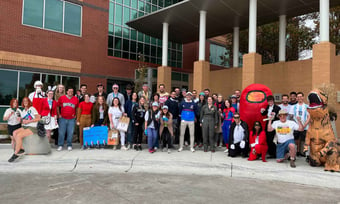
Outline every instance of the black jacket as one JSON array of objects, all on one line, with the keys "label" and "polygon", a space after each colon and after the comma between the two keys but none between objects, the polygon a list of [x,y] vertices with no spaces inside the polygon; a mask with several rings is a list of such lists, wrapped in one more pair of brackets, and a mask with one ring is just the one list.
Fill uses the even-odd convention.
[{"label": "black jacket", "polygon": [[173,119],[177,119],[179,115],[179,101],[177,99],[173,99],[170,97],[165,103],[165,105],[169,106],[168,107],[168,111],[173,115]]},{"label": "black jacket", "polygon": [[[274,104],[272,112],[275,112],[275,116],[273,120],[274,121],[279,120],[278,114],[281,109],[280,107]],[[268,113],[269,105],[268,105],[263,113],[260,113],[264,116],[266,116]]]},{"label": "black jacket", "polygon": [[[244,137],[243,139],[246,143],[246,147],[247,147],[249,139],[249,131],[247,123],[241,120],[241,124],[240,124],[241,126],[244,130]],[[234,130],[236,126],[236,124],[237,123],[233,122],[230,127],[229,141],[229,145],[234,144]]]},{"label": "black jacket", "polygon": [[144,118],[145,116],[146,111],[144,107],[144,106],[135,105],[133,108],[131,116],[132,120],[132,124],[139,123],[139,125],[143,124],[145,120]]}]

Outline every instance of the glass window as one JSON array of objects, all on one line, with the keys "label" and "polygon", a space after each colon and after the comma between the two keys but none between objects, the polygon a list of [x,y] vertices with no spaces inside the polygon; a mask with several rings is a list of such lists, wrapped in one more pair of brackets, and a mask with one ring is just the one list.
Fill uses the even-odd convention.
[{"label": "glass window", "polygon": [[113,48],[113,36],[109,36],[108,44],[108,48]]},{"label": "glass window", "polygon": [[124,20],[123,24],[125,25],[127,21],[128,22],[130,19],[130,9],[126,7],[124,7]]},{"label": "glass window", "polygon": [[62,32],[63,20],[63,3],[62,1],[54,0],[45,0],[45,28],[54,30]]},{"label": "glass window", "polygon": [[123,28],[123,37],[127,39],[129,39],[130,36],[129,35],[130,29],[126,28]]},{"label": "glass window", "polygon": [[144,38],[143,40],[143,33],[139,32],[138,33],[138,41],[139,41],[143,42]]},{"label": "glass window", "polygon": [[120,50],[121,49],[122,39],[118,37],[115,37],[114,44],[114,48],[118,50]]},{"label": "glass window", "polygon": [[157,11],[157,6],[154,6],[153,4],[152,8],[152,12]]},{"label": "glass window", "polygon": [[33,86],[35,81],[40,80],[40,74],[36,73],[26,72],[20,72],[19,90],[19,103],[21,103],[22,99],[27,96],[32,92],[34,91],[34,86]]},{"label": "glass window", "polygon": [[164,0],[159,0],[158,3],[158,4],[161,8],[164,7]]},{"label": "glass window", "polygon": [[122,6],[117,4],[116,3],[115,10],[115,24],[118,25],[122,25]]},{"label": "glass window", "polygon": [[129,59],[129,53],[127,52],[123,52],[123,58],[128,59]]},{"label": "glass window", "polygon": [[24,0],[24,5],[23,24],[25,24],[39,27],[43,27],[43,10],[44,0]]},{"label": "glass window", "polygon": [[132,52],[136,52],[137,45],[135,41],[131,41],[130,46],[130,51]]},{"label": "glass window", "polygon": [[73,88],[74,90],[74,92],[75,94],[77,89],[78,91],[79,87],[79,77],[63,76],[62,77],[62,83],[65,87],[66,91],[68,87],[69,88]]},{"label": "glass window", "polygon": [[0,94],[0,105],[9,105],[12,98],[17,98],[17,85],[18,79],[17,81],[18,76],[18,72],[16,71],[0,70],[0,85],[1,89]]},{"label": "glass window", "polygon": [[64,27],[64,32],[72,34],[79,35],[81,34],[81,7],[77,5],[65,2],[65,8]]},{"label": "glass window", "polygon": [[146,13],[150,13],[151,11],[151,4],[147,3],[146,2],[145,11]]},{"label": "glass window", "polygon": [[132,20],[138,17],[138,15],[137,10],[131,9],[131,13],[130,11],[131,15],[130,19]]},{"label": "glass window", "polygon": [[128,52],[129,50],[129,40],[123,39],[123,51],[124,51]]},{"label": "glass window", "polygon": [[144,47],[142,43],[138,43],[137,46],[137,53],[139,53],[143,54],[143,51]]},{"label": "glass window", "polygon": [[108,31],[109,29],[109,34],[111,35],[115,34],[113,32],[114,29],[112,24],[109,24],[109,28]]},{"label": "glass window", "polygon": [[189,77],[188,74],[182,74],[182,81],[187,82],[189,81]]},{"label": "glass window", "polygon": [[146,35],[145,34],[144,42],[148,44],[150,43],[150,36]]},{"label": "glass window", "polygon": [[113,56],[113,50],[112,49],[108,49],[108,56]]},{"label": "glass window", "polygon": [[139,1],[135,0],[131,0],[131,7],[135,9],[137,9],[137,2]]},{"label": "glass window", "polygon": [[113,23],[114,21],[113,22],[114,19],[114,15],[113,17],[114,13],[114,5],[111,1],[110,3],[109,8],[109,23]]},{"label": "glass window", "polygon": [[130,6],[130,0],[124,0],[124,5]]},{"label": "glass window", "polygon": [[172,72],[172,74],[171,79],[177,81],[181,81],[181,73],[176,72]]},{"label": "glass window", "polygon": [[122,28],[119,26],[115,26],[114,29],[114,35],[116,36],[120,36],[121,38],[122,34]]},{"label": "glass window", "polygon": [[135,30],[131,30],[131,39],[133,40],[137,40],[137,31]]},{"label": "glass window", "polygon": [[121,51],[119,50],[115,50],[114,52],[114,56],[117,57],[121,57]]},{"label": "glass window", "polygon": [[130,59],[132,60],[136,60],[136,54],[130,53]]},{"label": "glass window", "polygon": [[41,80],[44,85],[43,90],[47,90],[49,85],[50,86],[52,87],[57,85],[60,84],[61,77],[60,75],[46,74],[42,74],[42,80]]},{"label": "glass window", "polygon": [[144,2],[140,0],[138,2],[138,9],[142,11],[144,11]]}]

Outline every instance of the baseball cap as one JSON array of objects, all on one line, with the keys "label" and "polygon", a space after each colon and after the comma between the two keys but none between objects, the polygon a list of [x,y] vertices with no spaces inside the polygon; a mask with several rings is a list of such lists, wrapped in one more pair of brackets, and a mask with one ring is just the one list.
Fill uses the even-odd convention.
[{"label": "baseball cap", "polygon": [[169,106],[165,105],[161,108],[164,109],[168,109],[168,107]]},{"label": "baseball cap", "polygon": [[191,92],[187,92],[186,95],[191,95],[192,97],[192,93]]},{"label": "baseball cap", "polygon": [[157,106],[158,107],[159,106],[158,102],[154,102],[153,101],[152,106]]}]

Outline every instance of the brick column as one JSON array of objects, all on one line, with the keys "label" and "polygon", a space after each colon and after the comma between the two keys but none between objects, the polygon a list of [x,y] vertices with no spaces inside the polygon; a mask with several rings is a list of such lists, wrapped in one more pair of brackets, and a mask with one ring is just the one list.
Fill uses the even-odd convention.
[{"label": "brick column", "polygon": [[249,85],[255,83],[255,78],[256,70],[260,68],[262,64],[262,57],[260,54],[254,53],[251,53],[243,55],[243,59],[242,78],[242,89],[246,88]]},{"label": "brick column", "polygon": [[324,83],[331,83],[333,82],[332,77],[335,77],[333,73],[335,65],[335,45],[329,42],[321,42],[321,43],[313,45],[313,50],[312,71],[312,86],[316,86],[320,85]]},{"label": "brick column", "polygon": [[157,79],[157,90],[159,93],[159,86],[160,84],[164,84],[165,85],[165,89],[169,91],[170,89],[171,91],[171,75],[172,71],[171,67],[165,66],[160,66],[159,68],[158,66]]},{"label": "brick column", "polygon": [[210,63],[207,61],[195,61],[194,64],[193,83],[193,90],[197,90],[198,93],[202,91],[206,88],[209,88],[210,69]]}]

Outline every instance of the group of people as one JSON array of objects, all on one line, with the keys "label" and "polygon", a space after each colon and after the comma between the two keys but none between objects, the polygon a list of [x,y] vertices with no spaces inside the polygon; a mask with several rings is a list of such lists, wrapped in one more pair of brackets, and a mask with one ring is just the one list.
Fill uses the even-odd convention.
[{"label": "group of people", "polygon": [[11,99],[10,108],[6,110],[3,119],[8,122],[8,132],[11,137],[13,146],[15,150],[8,162],[13,162],[19,155],[25,153],[22,144],[22,138],[36,133],[37,122],[43,118],[48,118],[49,122],[45,124],[46,136],[51,139],[52,131],[58,151],[62,151],[66,140],[67,149],[71,152],[74,129],[78,134],[78,138],[82,149],[88,149],[83,140],[83,131],[84,127],[105,126],[111,129],[116,129],[122,116],[131,118],[128,131],[119,131],[120,143],[121,150],[135,149],[137,151],[141,151],[144,134],[147,138],[148,152],[153,153],[160,148],[170,153],[175,144],[179,144],[178,152],[184,151],[185,146],[189,146],[191,152],[201,149],[205,152],[215,152],[217,148],[225,147],[225,153],[232,157],[240,155],[251,161],[260,158],[265,162],[267,152],[270,158],[276,158],[278,163],[290,158],[290,167],[296,167],[294,162],[296,155],[305,156],[302,150],[304,140],[308,126],[309,117],[302,93],[291,92],[289,96],[283,94],[281,105],[275,105],[273,96],[267,96],[268,106],[258,113],[267,116],[267,124],[263,125],[263,121],[257,121],[253,124],[248,124],[242,120],[239,112],[241,91],[237,90],[230,96],[224,98],[221,94],[210,93],[208,88],[198,93],[195,89],[191,92],[184,89],[176,88],[168,94],[164,84],[160,84],[156,93],[151,93],[147,84],[143,84],[142,90],[134,93],[132,85],[127,85],[124,93],[120,93],[118,84],[113,84],[111,93],[105,93],[103,84],[97,83],[97,93],[92,95],[87,92],[87,84],[82,84],[79,91],[74,95],[74,89],[70,87],[66,88],[62,85],[53,88],[49,87],[45,94],[42,90],[43,84],[37,80],[34,85],[35,91],[23,99],[21,105],[23,110],[19,109],[19,103],[17,99]]}]

